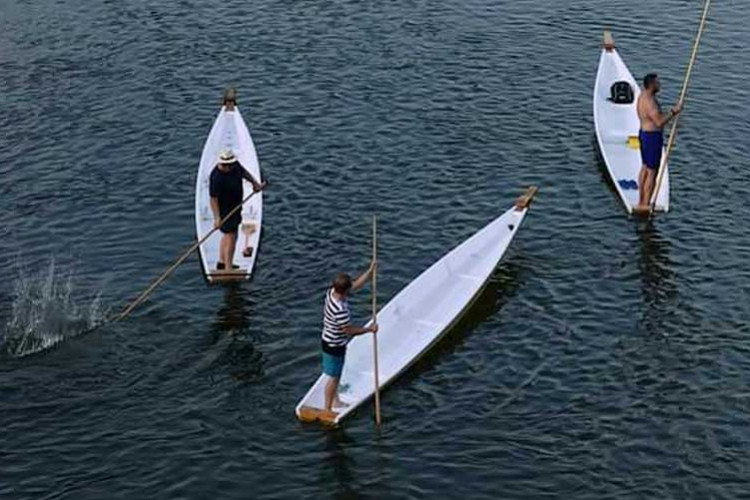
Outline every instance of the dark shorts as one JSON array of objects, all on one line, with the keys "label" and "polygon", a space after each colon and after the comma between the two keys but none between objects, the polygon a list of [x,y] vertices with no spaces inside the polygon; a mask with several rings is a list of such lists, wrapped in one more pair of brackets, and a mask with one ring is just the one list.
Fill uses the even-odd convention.
[{"label": "dark shorts", "polygon": [[345,357],[333,355],[323,351],[322,354],[322,366],[324,374],[334,378],[340,378],[343,369]]},{"label": "dark shorts", "polygon": [[660,131],[644,131],[642,129],[639,133],[640,150],[642,162],[648,169],[658,169],[661,162],[663,147],[663,133]]},{"label": "dark shorts", "polygon": [[236,213],[221,225],[220,230],[223,233],[227,234],[236,233],[241,222],[241,214],[238,210]]}]

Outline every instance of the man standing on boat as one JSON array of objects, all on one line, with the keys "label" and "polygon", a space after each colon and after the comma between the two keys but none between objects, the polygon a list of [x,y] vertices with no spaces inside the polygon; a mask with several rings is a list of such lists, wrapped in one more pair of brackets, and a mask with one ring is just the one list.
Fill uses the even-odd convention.
[{"label": "man standing on boat", "polygon": [[325,410],[330,412],[335,408],[339,409],[345,407],[338,396],[338,387],[344,363],[347,343],[355,336],[378,331],[377,323],[367,327],[359,327],[351,325],[351,313],[348,298],[351,293],[360,289],[371,279],[375,266],[374,261],[366,272],[353,281],[348,274],[340,273],[336,275],[331,286],[326,293],[324,308],[323,326],[321,340],[323,373],[329,377],[325,387]]},{"label": "man standing on boat", "polygon": [[222,232],[217,270],[225,270],[229,271],[240,268],[232,263],[236,245],[238,228],[241,222],[241,209],[236,210],[232,216],[221,224],[221,220],[243,202],[243,178],[251,183],[255,192],[263,190],[267,184],[267,180],[260,183],[241,165],[230,149],[221,153],[218,164],[210,174],[209,192],[211,199],[210,203],[214,218],[214,225]]},{"label": "man standing on boat", "polygon": [[643,89],[637,100],[637,111],[640,122],[639,138],[642,166],[639,176],[639,203],[635,211],[649,211],[651,199],[657,173],[661,163],[663,147],[663,127],[680,112],[682,104],[678,103],[669,114],[663,114],[656,95],[660,90],[660,84],[657,74],[649,73],[643,79]]}]

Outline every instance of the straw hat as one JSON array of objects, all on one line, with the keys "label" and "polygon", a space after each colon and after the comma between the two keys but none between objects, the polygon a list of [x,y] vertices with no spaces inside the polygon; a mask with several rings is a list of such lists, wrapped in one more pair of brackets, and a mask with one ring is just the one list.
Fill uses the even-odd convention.
[{"label": "straw hat", "polygon": [[225,150],[220,154],[219,163],[222,164],[231,164],[236,162],[237,160],[234,154],[231,150]]}]

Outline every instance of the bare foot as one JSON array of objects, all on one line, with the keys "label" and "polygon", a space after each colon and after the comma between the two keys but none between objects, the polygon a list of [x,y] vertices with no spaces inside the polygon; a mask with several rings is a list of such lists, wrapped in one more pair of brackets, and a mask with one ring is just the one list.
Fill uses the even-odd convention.
[{"label": "bare foot", "polygon": [[333,403],[333,408],[337,408],[340,409],[347,408],[349,405],[343,402],[338,398],[336,398]]},{"label": "bare foot", "polygon": [[322,410],[317,416],[317,420],[326,425],[336,425],[336,420],[338,416],[338,412],[327,410]]}]

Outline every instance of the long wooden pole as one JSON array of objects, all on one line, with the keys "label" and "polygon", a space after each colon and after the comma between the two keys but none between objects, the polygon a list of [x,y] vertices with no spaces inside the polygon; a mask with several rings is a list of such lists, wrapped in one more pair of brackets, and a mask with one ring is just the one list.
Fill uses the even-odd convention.
[{"label": "long wooden pole", "polygon": [[[704,7],[698,31],[694,43],[691,56],[686,73],[678,102],[678,105],[684,105],[684,101],[686,96],[689,82],[697,55],[699,45],[705,26],[710,5],[711,0],[705,0]],[[661,161],[654,190],[652,193],[650,207],[650,213],[653,213],[666,169],[667,162],[676,139],[678,122],[680,115],[679,113],[674,119],[669,138],[665,154]]]},{"label": "long wooden pole", "polygon": [[[372,318],[373,324],[377,324],[377,269],[378,265],[377,256],[377,221],[376,216],[373,216],[373,225],[372,229],[373,239],[372,248],[374,267],[372,277]],[[375,415],[376,424],[379,428],[381,424],[379,378],[378,350],[377,333],[373,333],[374,378]]]},{"label": "long wooden pole", "polygon": [[112,320],[114,322],[122,320],[127,316],[151,294],[183,261],[197,249],[222,225],[244,205],[257,191],[253,191],[243,199],[241,203],[236,206],[221,219],[220,223],[213,228],[202,238],[181,255],[171,266],[119,314],[115,316]]}]

